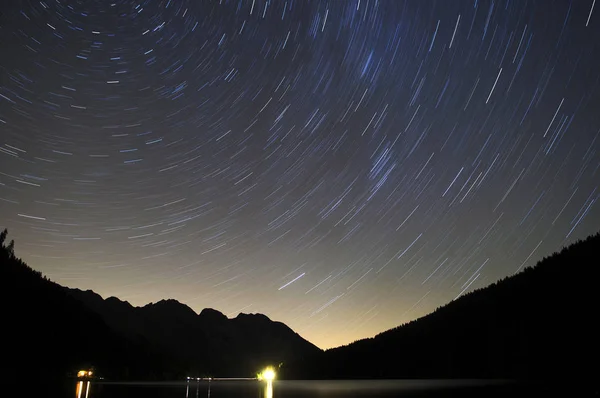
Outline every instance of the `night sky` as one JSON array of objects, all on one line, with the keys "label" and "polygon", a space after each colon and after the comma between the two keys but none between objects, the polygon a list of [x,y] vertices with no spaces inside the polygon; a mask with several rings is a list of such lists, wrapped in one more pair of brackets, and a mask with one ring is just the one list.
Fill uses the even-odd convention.
[{"label": "night sky", "polygon": [[58,283],[128,300],[136,306],[172,297],[199,311],[210,306],[231,317],[241,312],[260,312],[285,323],[322,348],[344,344],[414,319],[462,295],[516,272],[569,243],[598,231],[600,224],[600,8],[593,0],[555,2],[509,1],[254,1],[8,0],[0,5],[0,223],[16,241],[16,254]]}]

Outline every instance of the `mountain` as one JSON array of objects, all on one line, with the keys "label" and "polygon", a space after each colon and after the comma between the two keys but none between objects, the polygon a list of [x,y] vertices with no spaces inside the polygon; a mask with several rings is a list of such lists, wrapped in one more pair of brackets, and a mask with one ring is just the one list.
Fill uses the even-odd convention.
[{"label": "mountain", "polygon": [[64,377],[69,372],[81,367],[94,366],[109,379],[170,379],[201,375],[246,376],[268,364],[282,364],[280,377],[317,379],[340,378],[507,378],[595,381],[600,350],[600,326],[596,319],[599,309],[600,233],[575,243],[515,275],[461,297],[421,318],[367,339],[323,352],[284,325],[259,314],[241,314],[232,319],[213,309],[205,309],[198,314],[187,306],[174,300],[164,300],[141,307],[135,307],[114,297],[105,299],[93,292],[63,287],[45,278],[14,255],[13,242],[5,245],[6,232],[0,233],[0,316],[2,320],[2,380],[17,380],[34,376],[39,379]]},{"label": "mountain", "polygon": [[565,248],[561,252],[545,258],[533,267],[455,300],[426,316],[375,336],[324,352],[312,360],[288,364],[283,370],[283,377],[328,379],[335,378],[499,378],[571,380],[596,380],[600,350],[600,325],[598,321],[600,290],[600,233]]},{"label": "mountain", "polygon": [[32,269],[14,255],[13,242],[4,246],[6,235],[6,231],[0,233],[0,311],[3,345],[1,358],[2,370],[0,380],[15,381],[26,379],[55,380],[83,367],[95,366],[110,378],[158,378],[169,377],[168,368],[176,369],[177,363],[169,356],[159,352],[142,340],[129,340],[118,334],[105,323],[101,316],[67,293],[63,287],[51,281]]},{"label": "mountain", "polygon": [[289,360],[293,361],[320,353],[320,349],[307,341],[281,322],[275,322],[261,314],[240,314],[231,320],[217,310],[207,308],[197,314],[189,307],[175,300],[163,300],[140,307],[133,307],[128,303],[113,297],[103,300],[97,293],[75,289],[66,289],[68,294],[99,314],[111,329],[130,339],[144,338],[153,346],[170,353],[188,364],[190,371],[194,376],[209,375],[232,376],[251,376],[267,365],[276,365]]},{"label": "mountain", "polygon": [[83,367],[93,366],[108,379],[180,379],[186,376],[252,376],[265,365],[276,365],[291,360],[296,361],[320,353],[320,349],[305,340],[285,325],[260,314],[241,314],[232,319],[213,309],[205,309],[198,315],[189,307],[175,300],[164,300],[141,307],[136,307],[115,297],[104,299],[94,292],[67,288],[50,281],[14,255],[14,242],[5,245],[6,230],[0,234],[0,316],[2,320],[4,347],[2,357],[3,379],[41,378],[56,379]]}]

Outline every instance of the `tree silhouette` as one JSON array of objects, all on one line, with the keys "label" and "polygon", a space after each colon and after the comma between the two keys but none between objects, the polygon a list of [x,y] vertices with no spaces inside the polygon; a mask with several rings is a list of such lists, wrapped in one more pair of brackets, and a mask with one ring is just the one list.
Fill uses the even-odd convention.
[{"label": "tree silhouette", "polygon": [[8,245],[7,245],[5,249],[10,258],[14,257],[14,240],[11,240]]},{"label": "tree silhouette", "polygon": [[600,325],[597,321],[600,299],[599,283],[600,279],[600,233],[571,245],[513,276],[505,278],[485,288],[473,291],[421,318],[382,333],[372,338],[364,339],[345,346],[329,350],[311,361],[289,365],[286,373],[289,378],[504,378],[536,379],[566,378],[595,380],[596,364],[600,355]]},{"label": "tree silhouette", "polygon": [[13,363],[8,372],[2,371],[2,378],[31,377],[24,369],[35,368],[44,370],[44,374],[35,377],[63,377],[69,372],[96,367],[103,376],[113,379],[183,379],[187,376],[206,374],[213,376],[250,376],[254,370],[311,352],[321,352],[318,348],[303,339],[285,325],[258,314],[241,314],[232,320],[216,310],[205,309],[199,314],[177,300],[164,300],[141,307],[135,307],[114,297],[105,300],[94,292],[66,288],[48,280],[39,272],[34,270],[14,255],[14,242],[5,245],[8,233],[5,229],[0,235],[2,242],[0,253],[0,320],[2,325],[10,325],[2,340],[10,343],[10,348],[1,355],[3,363]]},{"label": "tree silhouette", "polygon": [[170,364],[163,356],[143,343],[126,339],[111,330],[98,314],[84,306],[80,301],[70,296],[67,289],[49,280],[14,255],[14,240],[6,244],[8,232],[5,228],[0,234],[0,321],[3,326],[3,341],[8,344],[2,351],[2,363],[6,365],[2,369],[2,380],[20,381],[32,379],[30,369],[34,366],[36,380],[59,380],[81,368],[95,365],[103,375],[117,379],[124,376],[127,369],[133,369],[129,376],[139,379],[147,379],[161,375]]},{"label": "tree silhouette", "polygon": [[8,233],[7,229],[5,229],[1,232],[0,233],[0,245],[3,249],[4,247],[4,243],[8,234]]}]

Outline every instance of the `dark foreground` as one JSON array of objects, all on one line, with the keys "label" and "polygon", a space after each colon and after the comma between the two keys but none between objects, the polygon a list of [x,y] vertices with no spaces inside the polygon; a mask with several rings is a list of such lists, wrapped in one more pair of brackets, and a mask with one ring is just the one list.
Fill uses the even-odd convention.
[{"label": "dark foreground", "polygon": [[[569,397],[598,396],[598,390],[585,389],[574,385],[568,388],[550,383],[520,383],[508,381],[428,380],[383,381],[276,381],[271,384],[255,381],[214,381],[210,383],[204,381],[148,383],[113,383],[91,382],[72,382],[64,386],[61,396],[72,398],[134,398],[138,397],[151,398],[189,398],[196,397],[219,398],[342,398],[367,397],[374,398],[407,397],[459,397],[463,398],[530,397],[552,397],[556,396]],[[49,393],[47,385],[37,393],[30,396],[43,397]]]},{"label": "dark foreground", "polygon": [[[2,341],[11,347],[1,352],[5,366],[0,373],[0,381],[30,377],[29,368],[41,369],[40,376],[50,380],[59,380],[79,369],[93,368],[109,380],[184,380],[187,375],[251,375],[268,365],[283,364],[279,371],[281,379],[313,380],[318,379],[476,379],[565,380],[571,385],[579,385],[582,380],[597,380],[600,354],[600,324],[597,319],[600,297],[598,286],[600,278],[600,233],[574,244],[515,275],[459,298],[424,317],[373,337],[323,352],[284,325],[261,315],[240,315],[233,320],[214,310],[205,310],[198,314],[184,304],[168,300],[138,308],[114,298],[104,299],[92,292],[76,292],[48,280],[15,256],[13,242],[6,244],[7,230],[0,234],[0,318],[2,322]],[[290,394],[283,384],[274,388],[274,394]]]}]

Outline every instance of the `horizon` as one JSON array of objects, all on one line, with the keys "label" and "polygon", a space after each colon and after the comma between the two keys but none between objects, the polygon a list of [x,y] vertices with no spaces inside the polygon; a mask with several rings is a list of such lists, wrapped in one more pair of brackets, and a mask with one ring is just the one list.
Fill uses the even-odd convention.
[{"label": "horizon", "polygon": [[[190,306],[186,303],[173,298],[163,298],[157,301],[138,304],[120,298],[116,296],[105,296],[90,289],[84,290],[77,287],[64,285],[59,285],[69,289],[76,289],[87,292],[91,292],[100,296],[104,300],[111,298],[115,298],[122,302],[132,305],[135,308],[141,308],[150,305],[156,304],[162,301],[169,301],[173,300],[182,305],[184,305],[191,309],[197,316],[204,310],[210,310],[218,312],[223,315],[229,320],[233,319],[242,314],[249,315],[263,315],[275,322],[281,322],[288,326],[292,331],[297,332],[293,327],[271,317],[267,314],[260,312],[239,312],[235,314],[228,314],[224,313],[217,308],[207,307],[198,310]],[[300,336],[320,349],[324,351],[331,349],[340,347],[362,340],[372,338],[391,329],[402,326],[407,323],[425,316],[433,312],[429,312],[403,323],[381,331],[373,335],[361,337],[352,341],[335,346],[329,347],[321,347],[300,334]],[[600,231],[583,239],[571,242],[561,247],[550,254],[545,255],[532,264],[522,268],[511,276],[517,275],[525,270],[536,266],[546,258],[561,252],[564,249],[578,242],[583,241],[593,236],[600,236]],[[499,279],[481,287],[484,289],[501,280]],[[454,299],[446,303],[441,303],[440,308],[454,301]],[[31,267],[28,263],[27,265]]]},{"label": "horizon", "polygon": [[196,311],[212,307],[227,315],[258,312],[283,323],[320,348],[331,348],[372,336],[432,312],[437,307],[519,271],[567,245],[597,232],[600,215],[600,17],[591,0],[577,2],[407,1],[272,1],[166,2],[151,0],[145,2],[7,3],[0,6],[1,53],[0,122],[0,219],[16,242],[18,257],[59,284],[118,298],[137,306],[171,297]]}]

